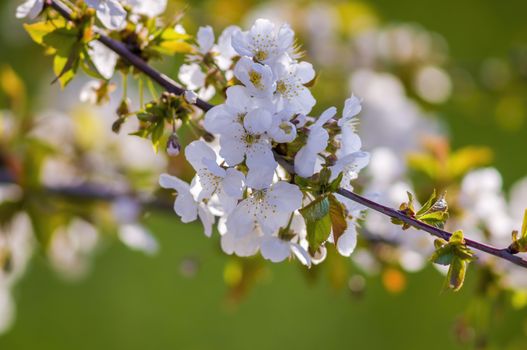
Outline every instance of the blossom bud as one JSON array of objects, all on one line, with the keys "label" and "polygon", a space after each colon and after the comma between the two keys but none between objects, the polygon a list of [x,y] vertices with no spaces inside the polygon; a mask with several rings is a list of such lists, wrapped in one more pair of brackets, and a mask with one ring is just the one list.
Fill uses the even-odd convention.
[{"label": "blossom bud", "polygon": [[180,154],[181,146],[179,140],[179,139],[176,133],[172,133],[169,138],[167,143],[166,150],[167,154],[171,157],[174,157]]},{"label": "blossom bud", "polygon": [[195,92],[190,90],[186,90],[184,94],[184,97],[187,102],[191,104],[195,104],[197,102],[198,96]]},{"label": "blossom bud", "polygon": [[119,117],[112,125],[112,131],[115,133],[119,133],[121,128],[124,123],[126,119],[122,117]]},{"label": "blossom bud", "polygon": [[117,115],[121,118],[128,116],[130,113],[130,101],[127,97],[126,99],[122,99],[122,100],[116,111]]}]

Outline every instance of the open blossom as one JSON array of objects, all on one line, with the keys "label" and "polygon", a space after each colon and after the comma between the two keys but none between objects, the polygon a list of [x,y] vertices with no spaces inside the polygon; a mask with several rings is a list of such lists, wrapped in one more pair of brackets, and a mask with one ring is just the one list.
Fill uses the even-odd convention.
[{"label": "open blossom", "polygon": [[322,113],[322,114],[309,129],[309,135],[305,146],[295,155],[295,172],[303,177],[311,177],[315,172],[315,168],[318,155],[326,149],[329,139],[329,134],[324,128],[324,124],[336,115],[336,107],[331,107]]},{"label": "open blossom", "polygon": [[250,196],[241,202],[228,217],[226,222],[227,230],[231,232],[238,238],[251,233],[257,225],[261,229],[263,233],[271,235],[287,224],[291,214],[296,210],[301,208],[303,195],[299,188],[295,185],[281,181],[272,185],[267,189],[254,191]]},{"label": "open blossom", "polygon": [[221,134],[227,131],[230,127],[236,123],[242,125],[243,123],[243,119],[248,112],[258,107],[257,100],[250,96],[250,95],[245,87],[237,85],[227,89],[226,93],[227,97],[225,103],[214,107],[205,114],[204,126],[207,131],[212,133]]},{"label": "open blossom", "polygon": [[334,180],[341,172],[343,175],[341,183],[341,187],[352,191],[351,181],[357,179],[360,171],[369,164],[370,157],[368,152],[358,151],[347,155],[337,160],[333,166],[329,167],[331,171],[331,176],[330,181]]},{"label": "open blossom", "polygon": [[[220,68],[226,70],[232,65],[232,58],[236,55],[231,45],[231,40],[232,32],[238,28],[234,26],[229,27],[224,30],[219,39],[217,45],[215,45],[215,37],[212,27],[207,26],[205,27],[200,27],[197,34],[197,45],[196,50],[200,55],[191,55],[188,63],[181,66],[178,75],[179,80],[185,85],[187,89],[194,91],[198,91],[198,96],[204,100],[208,100],[213,97],[216,91],[212,85],[207,86],[206,81],[207,73],[203,68],[201,64],[204,56],[210,54]],[[227,72],[226,75],[229,80],[233,76]]]},{"label": "open blossom", "polygon": [[253,96],[265,98],[270,98],[276,89],[276,83],[274,80],[273,73],[270,67],[257,63],[246,57],[242,57],[236,65],[234,69],[234,75],[246,86],[248,90]]},{"label": "open blossom", "polygon": [[95,9],[97,16],[102,23],[105,27],[112,30],[116,30],[122,28],[125,23],[127,12],[118,0],[85,0],[86,5],[90,7]]},{"label": "open blossom", "polygon": [[23,18],[28,17],[26,18],[32,19],[36,18],[42,11],[44,6],[44,0],[27,0],[22,4],[17,7],[16,12],[16,18]]},{"label": "open blossom", "polygon": [[270,112],[262,108],[252,110],[243,117],[243,125],[235,123],[223,133],[220,139],[220,154],[230,166],[239,164],[245,160],[249,170],[247,177],[247,182],[251,187],[260,189],[268,186],[271,182],[273,177],[273,173],[277,165],[273,154],[270,139],[264,133],[271,127],[272,121],[272,116]]},{"label": "open blossom", "polygon": [[217,195],[219,203],[223,206],[223,211],[228,212],[237,204],[237,200],[241,198],[244,187],[245,177],[241,172],[233,168],[224,169],[217,164],[216,155],[214,151],[203,141],[199,140],[193,142],[186,147],[185,152],[186,158],[196,171],[196,176],[192,182],[191,187],[191,192],[196,200],[199,202],[210,199]]},{"label": "open blossom", "polygon": [[245,32],[239,31],[234,32],[232,39],[232,47],[242,56],[252,57],[259,62],[267,64],[272,62],[279,58],[292,47],[294,38],[294,33],[288,25],[284,25],[277,29],[272,22],[265,19],[258,19],[249,31]]},{"label": "open blossom", "polygon": [[308,114],[314,106],[316,102],[308,88],[304,85],[316,78],[315,77],[315,72],[311,64],[306,62],[292,63],[279,63],[275,69],[275,75],[277,76],[276,91],[276,95],[280,98],[279,102],[284,109],[287,109],[295,113]]}]

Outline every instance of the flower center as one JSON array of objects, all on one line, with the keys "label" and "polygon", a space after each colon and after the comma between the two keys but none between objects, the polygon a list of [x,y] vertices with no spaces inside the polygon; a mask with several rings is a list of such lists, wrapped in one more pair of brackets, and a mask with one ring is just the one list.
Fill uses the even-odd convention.
[{"label": "flower center", "polygon": [[285,95],[288,89],[287,90],[287,86],[285,82],[281,80],[277,82],[277,89],[276,87],[277,92],[281,94],[281,95]]},{"label": "flower center", "polygon": [[290,134],[292,132],[292,128],[290,123],[289,123],[284,122],[280,124],[279,128],[284,131],[285,134]]},{"label": "flower center", "polygon": [[257,61],[262,61],[268,58],[268,53],[265,51],[261,49],[256,51],[254,56]]},{"label": "flower center", "polygon": [[262,81],[262,76],[260,73],[253,70],[252,69],[249,73],[249,79],[250,81],[256,88],[261,89],[263,88]]}]

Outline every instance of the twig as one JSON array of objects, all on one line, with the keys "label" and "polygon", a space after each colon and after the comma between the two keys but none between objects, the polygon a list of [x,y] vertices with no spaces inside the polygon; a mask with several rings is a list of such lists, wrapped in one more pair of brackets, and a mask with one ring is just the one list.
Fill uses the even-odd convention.
[{"label": "twig", "polygon": [[[106,35],[98,28],[94,28],[100,42],[116,53],[137,69],[142,72],[168,91],[180,95],[184,94],[185,90],[177,85],[173,80],[151,67],[142,59],[133,53],[122,43],[112,39]],[[392,218],[395,218],[416,228],[425,231],[434,236],[447,240],[453,234],[437,228],[410,217],[395,209],[384,206],[359,195],[353,192],[340,188],[337,193],[351,200]],[[527,261],[513,254],[506,249],[501,249],[469,239],[465,239],[467,246],[500,258],[507,260],[516,265],[527,268]],[[48,0],[48,4],[66,19],[73,20],[73,12],[59,0]],[[288,171],[293,175],[294,169],[291,164],[284,159],[280,155],[276,155],[279,163]],[[204,101],[198,99],[195,105],[205,112],[211,109],[214,106]]]}]

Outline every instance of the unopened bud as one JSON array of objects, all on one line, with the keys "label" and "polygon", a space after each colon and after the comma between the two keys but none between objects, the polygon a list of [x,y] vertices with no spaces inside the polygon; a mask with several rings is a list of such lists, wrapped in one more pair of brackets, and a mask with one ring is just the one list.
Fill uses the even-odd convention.
[{"label": "unopened bud", "polygon": [[130,100],[127,98],[123,98],[116,112],[117,114],[120,118],[128,116],[130,113]]},{"label": "unopened bud", "polygon": [[174,157],[180,154],[181,146],[179,140],[179,139],[176,133],[172,133],[169,138],[167,143],[166,150],[167,154],[171,157]]},{"label": "unopened bud", "polygon": [[122,117],[119,117],[112,125],[112,131],[115,133],[119,133],[121,129],[121,128],[124,123],[126,119]]},{"label": "unopened bud", "polygon": [[184,97],[186,101],[190,104],[194,104],[197,102],[198,96],[195,92],[190,90],[186,90],[184,94]]}]

